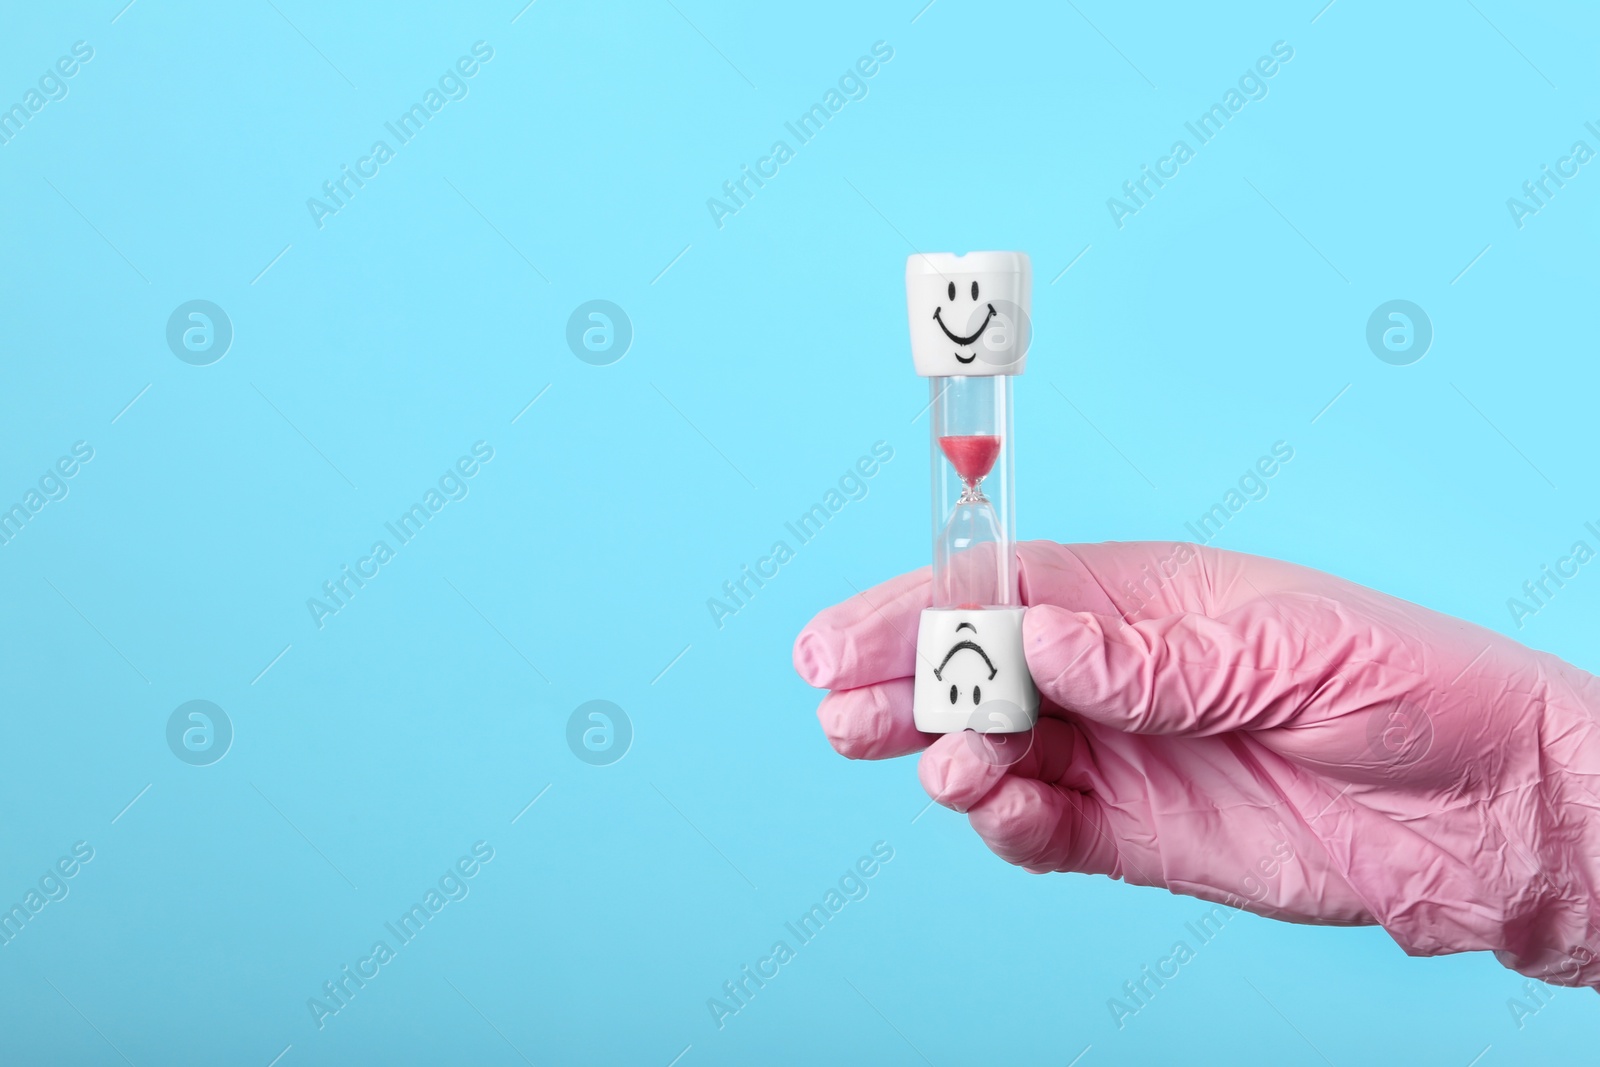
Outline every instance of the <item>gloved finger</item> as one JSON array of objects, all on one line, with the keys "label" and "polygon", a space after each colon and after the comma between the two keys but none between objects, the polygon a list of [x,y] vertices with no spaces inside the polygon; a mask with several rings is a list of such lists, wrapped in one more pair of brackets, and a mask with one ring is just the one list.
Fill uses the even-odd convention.
[{"label": "gloved finger", "polygon": [[818,707],[818,718],[829,741],[840,754],[852,759],[888,759],[923,750],[938,736],[917,731],[912,717],[913,680],[904,678],[851,689],[835,690],[826,695]]},{"label": "gloved finger", "polygon": [[1007,775],[1036,779],[1081,791],[1093,789],[1092,762],[1087,740],[1079,728],[1063,719],[1042,718],[1028,734],[981,734],[970,731],[942,736],[924,752],[919,763],[919,779],[932,799],[958,812],[968,811],[994,789]]},{"label": "gloved finger", "polygon": [[[1335,638],[1318,640],[1316,652],[1309,647],[1311,633],[1325,628],[1316,603],[1303,605],[1252,603],[1219,620],[1188,612],[1131,624],[1116,616],[1071,611],[1047,605],[1030,608],[1024,619],[1024,649],[1035,682],[1043,696],[1069,711],[1118,730],[1134,733],[1204,736],[1242,729],[1259,729],[1283,724],[1301,711],[1337,672],[1338,651],[1330,655],[1322,650],[1342,643]],[[1298,625],[1285,621],[1289,610],[1299,615]]]},{"label": "gloved finger", "polygon": [[1042,540],[1018,544],[1019,586],[1024,605],[1050,604],[1071,610],[1123,616],[1134,620],[1190,611],[1206,612],[1210,606],[1208,573],[1215,565],[1216,550],[1182,542],[1114,542],[1064,545]]},{"label": "gloved finger", "polygon": [[1008,776],[970,810],[969,822],[992,852],[1008,862],[1035,873],[1070,871],[1116,875],[1119,868],[1118,850],[1110,833],[1106,809],[1093,797],[1062,786],[1027,778]]},{"label": "gloved finger", "polygon": [[[1154,587],[1163,590],[1163,612],[1192,606],[1204,584],[1198,553],[1212,551],[1181,543],[1115,543],[1069,546],[1038,540],[1016,546],[1023,603],[1047,603],[1079,610],[1115,613],[1134,603],[1149,605],[1147,612],[1155,610]],[[802,678],[814,687],[834,689],[853,688],[915,673],[915,643],[920,614],[931,602],[931,568],[923,568],[883,582],[817,614],[798,636],[793,649],[793,664]],[[1145,599],[1111,591],[1145,589]],[[1152,585],[1151,575],[1161,575],[1165,584]],[[986,544],[973,550],[979,554],[990,549]]]},{"label": "gloved finger", "polygon": [[915,648],[920,612],[930,604],[930,567],[899,576],[823,610],[798,634],[792,654],[796,672],[809,684],[817,688],[851,689],[897,678],[909,678],[915,673]]}]

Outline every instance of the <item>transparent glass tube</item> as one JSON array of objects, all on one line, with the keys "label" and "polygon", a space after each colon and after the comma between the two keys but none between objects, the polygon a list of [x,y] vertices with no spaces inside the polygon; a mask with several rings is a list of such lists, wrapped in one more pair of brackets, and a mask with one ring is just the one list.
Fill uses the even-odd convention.
[{"label": "transparent glass tube", "polygon": [[1011,375],[930,377],[931,401],[934,553],[933,558],[933,607],[971,609],[1020,606],[1014,550],[1013,443],[1011,416]]}]

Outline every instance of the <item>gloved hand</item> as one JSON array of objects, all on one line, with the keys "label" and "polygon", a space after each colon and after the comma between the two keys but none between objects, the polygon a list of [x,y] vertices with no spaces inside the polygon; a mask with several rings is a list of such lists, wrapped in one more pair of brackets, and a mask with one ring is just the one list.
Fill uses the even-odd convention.
[{"label": "gloved hand", "polygon": [[923,749],[919,778],[934,800],[963,813],[991,851],[1026,870],[1096,872],[1300,923],[1382,924],[1407,953],[1419,956],[1491,948],[1506,966],[1556,984],[1600,986],[1600,687],[1590,674],[1479,627],[1296,565],[1188,544],[1124,543],[1067,546],[1035,541],[1019,545],[1026,657],[1042,698],[1041,717],[1031,736],[921,735],[911,719],[917,618],[931,597],[928,569],[904,575],[821,612],[795,641],[795,669],[811,685],[830,689],[817,714],[834,748],[850,758],[885,759]]}]

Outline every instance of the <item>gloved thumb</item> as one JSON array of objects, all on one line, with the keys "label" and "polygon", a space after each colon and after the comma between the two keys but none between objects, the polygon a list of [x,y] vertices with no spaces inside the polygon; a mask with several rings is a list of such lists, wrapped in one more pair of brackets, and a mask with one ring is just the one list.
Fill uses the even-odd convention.
[{"label": "gloved thumb", "polygon": [[1023,626],[1026,659],[1039,691],[1048,700],[1080,716],[1127,733],[1203,735],[1276,725],[1296,711],[1324,672],[1300,657],[1275,618],[1256,615],[1220,620],[1189,612],[1130,623],[1117,615],[1071,611],[1048,604],[1029,607]]}]

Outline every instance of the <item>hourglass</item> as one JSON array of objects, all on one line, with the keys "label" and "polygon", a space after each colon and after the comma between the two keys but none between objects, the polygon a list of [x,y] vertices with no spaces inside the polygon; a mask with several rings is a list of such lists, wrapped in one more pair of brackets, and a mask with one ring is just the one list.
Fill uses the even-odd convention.
[{"label": "hourglass", "polygon": [[918,375],[929,378],[933,476],[933,604],[920,615],[913,707],[917,729],[926,732],[1020,733],[1033,727],[1039,699],[1023,655],[1021,606],[1014,549],[1012,379],[1023,372],[1029,340],[1030,262],[1024,253],[977,252],[962,256],[946,253],[913,255],[908,259],[906,277],[913,355]]}]

